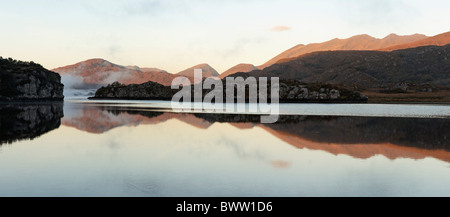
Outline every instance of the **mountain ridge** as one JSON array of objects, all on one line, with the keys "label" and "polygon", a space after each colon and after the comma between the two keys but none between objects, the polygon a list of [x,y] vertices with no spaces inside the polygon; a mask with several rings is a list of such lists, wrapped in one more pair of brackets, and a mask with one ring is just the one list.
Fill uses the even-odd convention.
[{"label": "mountain ridge", "polygon": [[392,51],[393,52],[381,51],[325,51],[306,54],[296,58],[286,59],[263,70],[256,70],[249,73],[235,75],[262,77],[280,77],[280,79],[289,79],[300,80],[306,83],[325,83],[365,88],[378,88],[387,85],[398,85],[402,83],[419,84],[428,84],[450,86],[450,45],[444,46],[429,46]]},{"label": "mountain ridge", "polygon": [[356,35],[349,38],[344,39],[340,39],[336,38],[325,42],[319,43],[313,43],[306,45],[300,44],[289,49],[281,53],[268,61],[262,65],[258,66],[259,69],[263,69],[268,67],[283,59],[296,57],[301,55],[318,51],[346,50],[376,50],[396,45],[414,42],[424,39],[429,37],[421,34],[417,34],[402,36],[393,33],[381,39],[376,38],[366,34]]},{"label": "mountain ridge", "polygon": [[382,49],[379,50],[381,51],[391,51],[405,49],[417,47],[426,46],[433,46],[431,45],[438,46],[443,46],[449,44],[450,44],[450,32],[446,32],[446,33],[439,34],[435,36],[431,37],[421,40],[415,42],[398,45],[389,47]]}]

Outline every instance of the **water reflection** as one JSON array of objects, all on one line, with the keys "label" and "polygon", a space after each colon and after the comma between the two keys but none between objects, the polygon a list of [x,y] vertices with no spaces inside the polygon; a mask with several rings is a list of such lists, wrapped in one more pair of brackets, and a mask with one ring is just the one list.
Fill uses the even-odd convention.
[{"label": "water reflection", "polygon": [[[92,106],[84,104],[70,104],[65,106],[67,116],[61,120],[64,115],[62,103],[43,104],[0,105],[1,128],[0,137],[0,145],[6,143],[13,143],[17,141],[36,138],[48,132],[58,128],[61,124],[94,134],[101,134],[122,126],[156,125],[171,120],[177,120],[199,129],[207,129],[215,123],[225,123],[239,129],[262,128],[268,133],[297,148],[305,148],[313,150],[320,150],[337,155],[344,154],[357,158],[365,159],[378,155],[383,155],[390,159],[402,158],[421,159],[427,157],[432,157],[450,162],[450,119],[412,118],[353,117],[305,116],[281,116],[279,121],[274,124],[260,124],[260,116],[252,115],[218,114],[211,114],[203,113],[191,114],[160,112],[147,109],[111,106]],[[289,163],[283,162],[274,162],[275,167],[286,167]]]},{"label": "water reflection", "polygon": [[0,145],[7,143],[10,144],[21,140],[34,139],[59,127],[61,123],[61,119],[64,115],[63,110],[63,103],[50,103],[46,104],[18,104],[0,105]]},{"label": "water reflection", "polygon": [[[259,128],[263,129],[268,133],[297,148],[315,150],[320,150],[337,155],[343,154],[358,158],[365,159],[378,155],[382,155],[390,159],[403,158],[420,159],[431,157],[450,162],[450,119],[414,118],[353,117],[307,116],[281,116],[279,121],[274,124],[260,124],[260,116],[229,114],[209,114],[205,113],[189,114],[156,112],[151,110],[121,107],[79,105],[74,105],[79,112],[64,118],[63,125],[76,128],[90,133],[101,134],[122,126],[137,126],[141,124],[159,124],[173,119],[178,120],[200,129],[207,129],[215,123],[225,123],[240,129],[246,129]],[[279,168],[286,167],[289,163],[277,162],[273,164]]]},{"label": "water reflection", "polygon": [[[149,109],[123,106],[100,106],[65,102],[63,119],[61,105],[28,106],[15,108],[2,106],[2,141],[14,142],[14,145],[0,147],[0,196],[431,196],[450,196],[450,174],[449,125],[450,119],[296,116],[283,116],[277,124],[259,124],[259,116],[207,114],[184,114],[161,112]],[[33,138],[42,135],[31,141],[17,139],[22,138]]]}]

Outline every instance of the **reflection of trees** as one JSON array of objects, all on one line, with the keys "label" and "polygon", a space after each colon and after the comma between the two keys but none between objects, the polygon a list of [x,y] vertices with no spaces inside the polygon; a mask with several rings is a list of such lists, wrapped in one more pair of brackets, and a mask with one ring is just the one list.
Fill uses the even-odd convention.
[{"label": "reflection of trees", "polygon": [[64,115],[63,110],[63,103],[50,103],[46,104],[24,104],[4,105],[0,105],[0,144],[11,143],[22,140],[36,138],[59,127],[61,123],[61,119]]}]

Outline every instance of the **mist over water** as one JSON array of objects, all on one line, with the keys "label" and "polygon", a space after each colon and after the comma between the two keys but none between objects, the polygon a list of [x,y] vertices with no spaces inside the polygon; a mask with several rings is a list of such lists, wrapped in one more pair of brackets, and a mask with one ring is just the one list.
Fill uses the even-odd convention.
[{"label": "mist over water", "polygon": [[84,78],[80,76],[77,76],[65,74],[61,76],[61,81],[64,85],[64,95],[66,98],[77,97],[87,97],[94,96],[97,89],[103,85],[97,84],[88,84],[84,82]]}]

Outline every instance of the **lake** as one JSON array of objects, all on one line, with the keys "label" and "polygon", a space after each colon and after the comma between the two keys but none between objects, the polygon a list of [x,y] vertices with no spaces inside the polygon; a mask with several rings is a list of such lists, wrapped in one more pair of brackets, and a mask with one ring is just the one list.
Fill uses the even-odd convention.
[{"label": "lake", "polygon": [[170,103],[161,101],[87,101],[79,99],[71,99],[61,103],[42,103],[22,105],[0,105],[1,128],[0,147],[0,196],[182,196],[296,196],[450,196],[450,105],[342,104],[280,104],[281,115],[279,122],[272,124],[261,124],[257,115],[206,113],[174,113],[170,111]]}]

